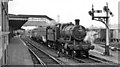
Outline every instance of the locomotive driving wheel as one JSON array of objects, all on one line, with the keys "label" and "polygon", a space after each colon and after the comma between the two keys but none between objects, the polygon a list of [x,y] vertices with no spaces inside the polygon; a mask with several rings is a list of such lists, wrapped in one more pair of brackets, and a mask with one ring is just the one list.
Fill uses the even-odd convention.
[{"label": "locomotive driving wheel", "polygon": [[68,55],[72,56],[72,52],[73,54],[72,50],[68,50]]},{"label": "locomotive driving wheel", "polygon": [[76,57],[83,58],[85,58],[89,56],[88,51],[81,50],[77,50],[76,53]]},{"label": "locomotive driving wheel", "polygon": [[65,49],[62,48],[61,51],[63,53],[65,53]]},{"label": "locomotive driving wheel", "polygon": [[69,54],[67,50],[65,50],[65,54],[68,55]]},{"label": "locomotive driving wheel", "polygon": [[85,53],[85,57],[88,58],[89,57],[89,53],[86,49]]},{"label": "locomotive driving wheel", "polygon": [[51,42],[48,42],[48,45],[46,46],[51,47]]},{"label": "locomotive driving wheel", "polygon": [[81,52],[83,51],[80,50],[76,50],[76,57],[82,58],[80,57],[82,57],[82,53]]},{"label": "locomotive driving wheel", "polygon": [[88,58],[89,56],[89,52],[87,50],[83,50],[81,51],[79,50],[75,53],[77,53],[77,57],[84,58]]},{"label": "locomotive driving wheel", "polygon": [[73,50],[72,50],[71,54],[72,52],[72,57],[76,57],[76,52],[77,51]]},{"label": "locomotive driving wheel", "polygon": [[52,48],[55,49],[57,48],[55,47],[56,45],[53,41],[52,46]]},{"label": "locomotive driving wheel", "polygon": [[57,51],[57,54],[59,58],[60,56],[60,51]]}]

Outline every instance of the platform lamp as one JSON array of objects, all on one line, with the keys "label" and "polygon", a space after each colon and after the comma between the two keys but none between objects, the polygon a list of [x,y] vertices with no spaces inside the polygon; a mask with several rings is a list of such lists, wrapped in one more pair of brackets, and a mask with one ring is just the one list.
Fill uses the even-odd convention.
[{"label": "platform lamp", "polygon": [[92,15],[92,20],[100,21],[101,22],[105,24],[106,28],[106,39],[105,50],[104,55],[109,56],[110,56],[109,47],[109,18],[108,14],[111,14],[109,15],[113,16],[113,14],[108,7],[108,3],[105,4],[107,5],[103,7],[103,11],[106,12],[106,16],[94,16],[94,13],[102,13],[102,10],[94,10],[93,5],[92,6],[92,10],[88,12],[91,17]]}]

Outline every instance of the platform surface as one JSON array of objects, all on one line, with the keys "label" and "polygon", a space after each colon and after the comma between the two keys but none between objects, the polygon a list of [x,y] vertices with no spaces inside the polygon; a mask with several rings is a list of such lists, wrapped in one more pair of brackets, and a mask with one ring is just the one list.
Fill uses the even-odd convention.
[{"label": "platform surface", "polygon": [[10,40],[10,44],[8,46],[8,65],[33,65],[33,62],[30,54],[27,48],[24,44],[22,40],[21,40],[19,36],[16,36]]},{"label": "platform surface", "polygon": [[95,45],[95,49],[90,51],[90,54],[101,58],[105,59],[109,61],[113,61],[112,62],[120,64],[120,52],[116,51],[114,51],[108,50],[110,51],[110,55],[112,56],[104,56],[104,54],[103,54],[105,50],[106,49],[102,47],[98,44],[92,44]]}]

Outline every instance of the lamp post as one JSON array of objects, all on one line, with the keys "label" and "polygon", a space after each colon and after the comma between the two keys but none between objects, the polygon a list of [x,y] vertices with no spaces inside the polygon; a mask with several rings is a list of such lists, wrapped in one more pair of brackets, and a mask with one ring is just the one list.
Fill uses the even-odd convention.
[{"label": "lamp post", "polygon": [[94,8],[92,4],[92,9],[93,10],[89,11],[89,15],[92,16],[92,20],[100,21],[101,22],[105,24],[106,28],[106,39],[105,50],[104,55],[109,56],[110,56],[109,47],[109,13],[112,17],[113,15],[109,8],[108,7],[108,3],[105,4],[107,5],[103,7],[103,11],[106,12],[106,16],[94,16],[94,13],[102,13],[102,10],[94,10]]}]

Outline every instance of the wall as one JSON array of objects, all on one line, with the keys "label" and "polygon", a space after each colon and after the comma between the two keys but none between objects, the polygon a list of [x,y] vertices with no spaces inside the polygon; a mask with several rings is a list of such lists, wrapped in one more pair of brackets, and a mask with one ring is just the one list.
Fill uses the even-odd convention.
[{"label": "wall", "polygon": [[2,34],[1,29],[2,17],[2,12],[1,8],[2,10],[1,6],[2,8],[1,4],[1,0],[0,1],[0,67],[2,64],[2,59],[1,61],[2,55]]},{"label": "wall", "polygon": [[8,16],[7,18],[8,12],[8,2],[3,2],[5,3],[1,2],[1,0],[0,1],[0,66],[5,65],[3,64],[7,64],[7,58],[6,60],[7,56],[7,52],[8,38],[9,31],[8,20]]}]

